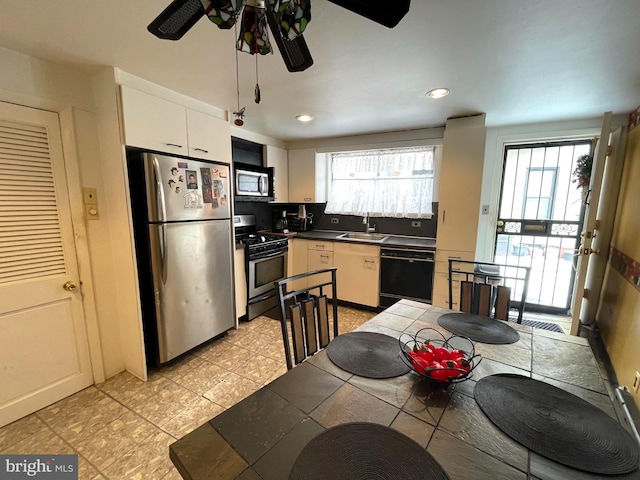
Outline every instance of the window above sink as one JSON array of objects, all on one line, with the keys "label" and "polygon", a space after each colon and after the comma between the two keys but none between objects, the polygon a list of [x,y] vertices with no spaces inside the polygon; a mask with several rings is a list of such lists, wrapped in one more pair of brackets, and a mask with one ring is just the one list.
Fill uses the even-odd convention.
[{"label": "window above sink", "polygon": [[325,210],[325,214],[334,214],[400,218],[431,218],[434,183],[434,146],[424,146],[377,150],[334,153],[330,154],[330,189],[328,202]]}]

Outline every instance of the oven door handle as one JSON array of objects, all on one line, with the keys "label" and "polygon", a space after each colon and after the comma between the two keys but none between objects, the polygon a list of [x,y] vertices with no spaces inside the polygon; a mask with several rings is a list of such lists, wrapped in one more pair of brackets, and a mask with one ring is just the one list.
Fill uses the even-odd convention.
[{"label": "oven door handle", "polygon": [[287,253],[288,249],[288,246],[287,248],[281,249],[278,250],[274,252],[270,252],[254,254],[250,254],[249,259],[249,261],[261,259],[274,257]]},{"label": "oven door handle", "polygon": [[391,260],[410,261],[421,262],[434,263],[434,259],[432,258],[423,258],[407,257],[391,256],[383,255],[385,256],[381,256],[381,260]]}]

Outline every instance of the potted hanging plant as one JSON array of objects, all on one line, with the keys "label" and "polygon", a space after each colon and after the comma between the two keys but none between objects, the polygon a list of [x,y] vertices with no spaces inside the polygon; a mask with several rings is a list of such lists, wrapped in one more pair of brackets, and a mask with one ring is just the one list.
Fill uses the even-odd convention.
[{"label": "potted hanging plant", "polygon": [[577,188],[582,190],[582,195],[583,201],[586,201],[588,194],[593,161],[593,156],[586,154],[578,157],[575,170],[573,172],[573,176],[572,183],[577,183]]}]

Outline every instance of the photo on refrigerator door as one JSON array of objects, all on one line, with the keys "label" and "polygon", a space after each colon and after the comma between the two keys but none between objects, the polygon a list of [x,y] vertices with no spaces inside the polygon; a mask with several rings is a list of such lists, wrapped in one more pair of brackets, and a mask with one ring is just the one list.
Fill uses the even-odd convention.
[{"label": "photo on refrigerator door", "polygon": [[203,202],[206,203],[211,204],[212,202],[213,197],[212,192],[211,185],[203,184],[202,188],[203,198]]},{"label": "photo on refrigerator door", "polygon": [[203,187],[205,185],[211,185],[211,172],[210,168],[200,168],[201,175]]},{"label": "photo on refrigerator door", "polygon": [[197,172],[194,170],[186,170],[185,173],[187,177],[187,189],[194,190],[198,189],[197,176]]}]

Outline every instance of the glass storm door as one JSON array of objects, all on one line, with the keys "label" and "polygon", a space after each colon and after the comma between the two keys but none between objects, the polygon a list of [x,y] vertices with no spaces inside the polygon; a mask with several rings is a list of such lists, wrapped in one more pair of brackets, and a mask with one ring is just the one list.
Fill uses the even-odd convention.
[{"label": "glass storm door", "polygon": [[[566,313],[570,306],[577,261],[576,253],[579,246],[581,226],[584,214],[584,200],[582,193],[572,181],[572,173],[576,167],[576,159],[582,155],[592,153],[591,139],[578,141],[545,143],[506,146],[505,150],[501,197],[496,239],[494,262],[504,265],[525,266],[531,267],[531,273],[526,301],[526,310]],[[514,280],[512,287],[512,299],[519,298],[518,291],[521,282]],[[515,269],[511,272],[504,273],[516,275]]]}]

